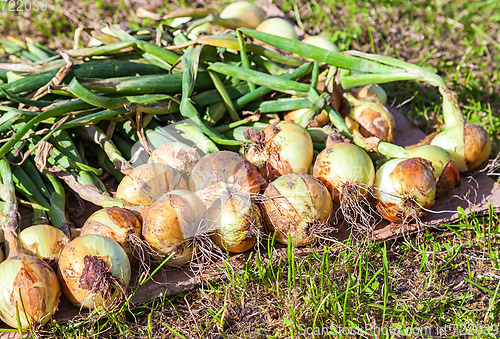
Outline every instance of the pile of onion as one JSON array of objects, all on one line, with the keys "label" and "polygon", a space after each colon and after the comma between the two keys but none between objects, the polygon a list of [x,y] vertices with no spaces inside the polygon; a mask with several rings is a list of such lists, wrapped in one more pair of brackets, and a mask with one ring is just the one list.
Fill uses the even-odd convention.
[{"label": "pile of onion", "polygon": [[426,210],[433,205],[436,193],[436,180],[433,172],[434,170],[430,162],[424,159],[415,157],[406,159],[402,158],[393,159],[387,162],[380,167],[376,174],[373,190],[373,194],[375,199],[375,205],[382,217],[392,222],[407,223],[426,214]]},{"label": "pile of onion", "polygon": [[310,175],[301,173],[292,173],[280,177],[271,183],[266,189],[262,198],[262,202],[264,209],[264,217],[265,223],[269,232],[276,232],[276,240],[281,243],[286,244],[291,240],[294,246],[304,246],[309,244],[328,229],[328,223],[333,211],[333,205],[332,200],[327,188],[317,179]]},{"label": "pile of onion", "polygon": [[100,235],[89,234],[74,238],[64,249],[59,259],[59,268],[58,273],[64,295],[76,306],[93,309],[101,306],[109,307],[123,298],[131,277],[131,266],[126,252],[116,241]]},{"label": "pile of onion", "polygon": [[125,209],[118,207],[112,207],[108,208],[104,208],[93,213],[86,221],[80,232],[80,237],[89,234],[95,234],[104,236],[113,240],[120,244],[127,254],[130,262],[134,262],[136,258],[133,254],[138,254],[142,245],[142,241],[140,237],[142,229],[140,220],[131,212]]},{"label": "pile of onion", "polygon": [[193,168],[200,159],[200,157],[195,147],[191,147],[181,142],[169,142],[160,146],[153,151],[149,159],[148,163],[160,163],[171,167],[177,170],[183,174],[189,177]]},{"label": "pile of onion", "polygon": [[187,182],[184,176],[177,170],[167,165],[156,163],[146,163],[135,168],[124,177],[117,188],[116,197],[134,206],[149,206],[159,195],[177,189],[187,189]]},{"label": "pile of onion", "polygon": [[246,158],[252,163],[260,169],[263,175],[268,181],[272,181],[282,175],[290,173],[308,173],[311,167],[313,158],[313,144],[310,136],[306,129],[295,123],[286,121],[270,124],[263,131],[250,128],[244,132],[245,138],[252,143],[246,154]]},{"label": "pile of onion", "polygon": [[249,195],[237,194],[224,194],[211,205],[207,212],[207,221],[213,224],[209,227],[215,231],[211,238],[221,249],[234,253],[240,253],[248,250],[255,246],[258,236],[262,229],[263,221],[261,212],[259,206],[251,199]]},{"label": "pile of onion", "polygon": [[261,188],[265,181],[257,167],[255,166],[238,153],[227,151],[221,151],[208,154],[201,159],[193,168],[189,181],[189,189],[194,192],[208,207],[223,194],[229,192],[256,194],[260,192]]},{"label": "pile of onion", "polygon": [[158,258],[161,260],[171,256],[165,265],[172,266],[183,266],[193,259],[196,248],[194,241],[196,237],[203,237],[207,235],[206,224],[206,205],[193,193],[186,190],[175,190],[158,197],[148,209],[144,216],[142,234],[144,238],[153,249],[157,252]]},{"label": "pile of onion", "polygon": [[395,121],[391,112],[382,104],[378,102],[357,100],[351,93],[344,93],[344,97],[349,101],[351,108],[349,114],[345,119],[346,124],[353,134],[362,137],[376,137],[387,142],[392,142],[395,134]]}]

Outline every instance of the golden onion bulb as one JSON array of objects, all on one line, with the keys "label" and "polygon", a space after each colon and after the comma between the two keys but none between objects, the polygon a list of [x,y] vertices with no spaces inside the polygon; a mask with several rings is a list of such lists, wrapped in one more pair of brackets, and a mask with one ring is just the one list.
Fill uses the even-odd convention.
[{"label": "golden onion bulb", "polygon": [[22,330],[29,330],[30,326],[36,328],[47,323],[58,309],[59,300],[61,293],[60,285],[57,276],[49,265],[41,259],[34,256],[23,254],[17,254],[0,263],[0,319],[8,325],[14,328],[18,328],[17,317],[18,312]]},{"label": "golden onion bulb", "polygon": [[434,176],[437,180],[436,189],[436,198],[442,195],[458,184],[460,176],[458,167],[449,152],[440,147],[432,145],[423,145],[406,151],[406,155],[409,157],[419,157],[429,161],[434,169]]},{"label": "golden onion bulb", "polygon": [[149,159],[148,163],[160,163],[171,167],[179,171],[184,175],[189,176],[194,166],[200,159],[195,147],[191,147],[181,142],[169,142],[160,146],[153,151]]},{"label": "golden onion bulb", "polygon": [[294,40],[299,40],[298,36],[292,24],[288,21],[284,19],[279,17],[275,17],[262,21],[255,29],[258,31]]},{"label": "golden onion bulb", "polygon": [[362,149],[355,145],[350,143],[334,143],[327,147],[317,156],[313,170],[313,175],[323,183],[331,193],[334,202],[339,205],[347,204],[365,199],[370,193],[375,177],[375,171],[373,163],[368,155]]},{"label": "golden onion bulb", "polygon": [[174,255],[165,265],[172,266],[182,266],[189,262],[193,258],[195,249],[193,245],[193,239],[197,236],[203,236],[206,232],[206,227],[205,223],[206,215],[206,205],[193,193],[186,190],[175,190],[158,197],[145,214],[142,232],[143,237],[154,250],[158,252],[159,256],[164,258]]},{"label": "golden onion bulb", "polygon": [[237,153],[228,151],[221,151],[208,154],[201,159],[193,168],[189,181],[189,189],[194,192],[208,207],[225,192],[259,193],[261,188],[265,181],[257,167],[255,166],[241,155]]},{"label": "golden onion bulb", "polygon": [[111,207],[109,208],[104,208],[93,213],[86,221],[84,225],[81,229],[80,235],[95,234],[104,236],[118,242],[126,252],[130,262],[134,262],[135,258],[133,254],[136,246],[140,246],[140,237],[142,229],[140,220],[131,212],[125,209],[118,207]]},{"label": "golden onion bulb", "polygon": [[362,137],[376,137],[387,142],[392,142],[394,138],[396,129],[394,117],[385,106],[377,102],[357,100],[351,93],[344,93],[344,97],[350,102],[351,110],[345,120],[346,124],[353,134]]},{"label": "golden onion bulb", "polygon": [[120,300],[123,296],[131,278],[131,268],[129,260],[125,251],[116,241],[100,235],[88,234],[74,239],[65,247],[59,259],[59,266],[58,275],[61,282],[63,294],[76,306],[92,309],[102,306],[108,307]]},{"label": "golden onion bulb", "polygon": [[492,141],[490,135],[481,126],[469,123],[464,123],[448,127],[443,131],[437,134],[432,140],[430,144],[441,147],[449,152],[455,161],[460,171],[463,172],[477,168],[480,165],[490,156],[492,148]]},{"label": "golden onion bulb", "polygon": [[20,232],[19,237],[20,244],[32,255],[44,260],[51,266],[54,267],[57,263],[60,255],[65,246],[70,242],[70,239],[59,229],[50,225],[33,225]]},{"label": "golden onion bulb", "polygon": [[0,248],[0,263],[4,261],[5,257],[4,256],[3,250]]},{"label": "golden onion bulb", "polygon": [[430,208],[434,202],[436,191],[436,180],[432,171],[434,171],[430,162],[421,158],[397,158],[384,163],[377,171],[373,188],[373,193],[375,200],[375,205],[382,217],[392,222],[405,223],[409,222],[426,214],[426,209]]},{"label": "golden onion bulb", "polygon": [[316,235],[326,228],[332,213],[333,207],[332,200],[327,188],[317,179],[310,175],[301,173],[292,173],[280,177],[271,183],[266,189],[262,198],[264,210],[264,217],[265,223],[269,232],[276,232],[276,240],[283,244],[287,244],[290,238],[295,246],[302,246],[310,244],[316,239]]},{"label": "golden onion bulb", "polygon": [[224,19],[230,19],[237,20],[242,28],[243,27],[254,29],[265,19],[265,15],[263,11],[258,7],[252,3],[244,1],[237,1],[233,2],[224,8],[224,10],[220,13],[220,17]]},{"label": "golden onion bulb", "polygon": [[290,173],[308,173],[311,167],[313,158],[313,144],[310,136],[306,129],[295,123],[286,121],[282,121],[268,126],[262,131],[254,129],[247,129],[244,134],[246,139],[252,142],[246,156],[248,160],[260,169],[263,175],[268,181],[272,181],[282,175]]},{"label": "golden onion bulb", "polygon": [[254,247],[257,241],[257,237],[263,227],[263,221],[261,212],[259,207],[248,195],[238,194],[224,194],[209,207],[207,213],[207,219],[211,224],[210,228],[214,230],[214,234],[210,238],[222,249],[234,253],[242,253]]},{"label": "golden onion bulb", "polygon": [[177,170],[167,165],[155,163],[146,163],[135,168],[124,177],[117,188],[116,197],[134,206],[148,206],[161,194],[177,189],[187,189],[187,182],[183,175]]}]

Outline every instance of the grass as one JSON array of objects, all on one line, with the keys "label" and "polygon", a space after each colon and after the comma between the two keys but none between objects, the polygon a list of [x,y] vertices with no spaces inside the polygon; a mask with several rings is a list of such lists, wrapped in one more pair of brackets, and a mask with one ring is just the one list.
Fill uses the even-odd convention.
[{"label": "grass", "polygon": [[[227,281],[207,282],[199,288],[171,297],[164,297],[132,308],[122,307],[103,317],[91,317],[79,323],[54,324],[49,335],[65,338],[98,337],[197,338],[280,338],[345,337],[356,332],[366,337],[387,337],[408,335],[412,337],[497,337],[500,309],[500,224],[498,215],[491,210],[485,217],[464,216],[454,224],[444,225],[445,231],[430,229],[396,240],[356,245],[348,242],[302,256],[288,249],[282,257],[275,253],[275,261],[266,261],[259,251],[251,258],[240,273],[226,266]],[[471,122],[482,124],[494,136],[494,155],[499,152],[500,68],[500,3],[496,1],[397,1],[373,0],[363,4],[353,1],[314,0],[310,1],[279,0],[274,2],[293,20],[299,18],[306,32],[312,35],[323,32],[342,49],[354,49],[393,56],[437,70],[451,88],[458,92],[463,111]],[[72,30],[81,23],[92,27],[103,22],[127,24],[132,28],[152,24],[135,16],[138,4],[129,5],[124,1],[108,2],[83,0],[77,3],[53,1],[46,12],[9,14],[0,13],[0,29],[4,34],[29,37],[53,47],[71,46]],[[418,83],[403,82],[385,85],[390,101],[427,133],[441,126],[440,96],[435,89]],[[179,2],[165,4],[152,1],[147,9],[160,12],[190,4]],[[212,1],[206,5],[221,7],[225,3]]]}]

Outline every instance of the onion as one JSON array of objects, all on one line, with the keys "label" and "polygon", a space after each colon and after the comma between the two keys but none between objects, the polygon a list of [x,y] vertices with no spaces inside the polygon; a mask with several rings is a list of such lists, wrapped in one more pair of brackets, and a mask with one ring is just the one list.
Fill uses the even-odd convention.
[{"label": "onion", "polygon": [[0,248],[0,263],[4,261],[5,257],[4,256],[3,250]]},{"label": "onion", "polygon": [[27,228],[20,232],[19,236],[20,244],[27,250],[29,254],[44,260],[52,267],[56,267],[60,255],[65,246],[70,242],[70,239],[59,229],[50,225],[35,225]]},{"label": "onion", "polygon": [[243,1],[238,1],[232,3],[225,7],[223,11],[220,13],[220,17],[224,19],[235,19],[239,21],[241,26],[254,29],[265,19],[265,15],[263,11],[255,5],[249,2]]},{"label": "onion", "polygon": [[10,165],[5,158],[0,158],[0,199],[2,200],[0,216],[0,224],[8,258],[0,264],[0,319],[9,326],[25,330],[38,328],[48,322],[57,309],[61,292],[57,276],[49,265],[41,259],[30,255],[24,254],[17,235],[18,219],[17,203]]},{"label": "onion", "polygon": [[194,192],[208,207],[226,191],[255,194],[260,192],[261,188],[265,181],[260,172],[254,165],[238,153],[227,151],[220,151],[205,155],[195,166],[189,179],[189,189]]},{"label": "onion", "polygon": [[331,194],[334,202],[340,206],[345,220],[354,228],[358,229],[371,230],[374,224],[373,218],[366,209],[369,205],[368,199],[375,177],[375,169],[372,161],[368,155],[360,148],[353,144],[340,142],[329,145],[317,156],[313,170],[313,175],[318,179],[327,187]]},{"label": "onion", "polygon": [[360,148],[354,144],[346,143],[336,143],[327,147],[317,156],[313,171],[313,175],[323,183],[330,190],[334,202],[339,205],[345,204],[354,201],[359,201],[366,198],[370,192],[375,178],[375,171],[374,166],[369,156]]},{"label": "onion", "polygon": [[0,264],[0,319],[11,327],[18,328],[17,318],[16,314],[18,310],[22,330],[29,330],[30,326],[37,328],[37,326],[46,324],[57,310],[61,293],[60,286],[57,276],[49,265],[41,259],[30,255],[22,254],[18,254],[10,257]]},{"label": "onion", "polygon": [[135,206],[148,206],[161,194],[177,189],[187,189],[187,182],[183,175],[177,170],[167,165],[154,163],[146,163],[135,168],[124,177],[117,188],[116,197],[123,200],[128,203]]},{"label": "onion", "polygon": [[[308,109],[310,108],[304,108],[300,109],[292,110],[284,115],[284,120],[286,121],[295,122],[303,115],[310,110]],[[329,123],[329,119],[327,115],[323,112],[322,112],[316,116],[308,126],[311,127],[320,127],[324,126]]]},{"label": "onion", "polygon": [[268,231],[272,232],[276,231],[276,240],[281,243],[286,244],[289,242],[289,236],[295,246],[303,246],[312,243],[315,239],[317,235],[325,231],[327,224],[332,213],[333,207],[332,199],[326,187],[317,179],[310,175],[301,173],[294,173],[281,176],[270,184],[266,189],[263,196],[264,218]]},{"label": "onion", "polygon": [[153,151],[149,159],[149,163],[160,163],[171,167],[179,171],[183,174],[189,176],[194,166],[200,159],[200,157],[195,148],[180,142],[169,142],[160,146]]},{"label": "onion", "polygon": [[373,192],[375,199],[375,205],[382,217],[392,222],[407,223],[426,214],[425,209],[430,208],[434,202],[436,191],[436,181],[433,173],[433,169],[430,162],[421,158],[408,158],[410,159],[397,158],[389,161],[382,165],[377,172],[373,188]]},{"label": "onion", "polygon": [[387,103],[387,94],[383,88],[377,84],[365,85],[367,86],[358,87],[350,89],[352,95],[359,100],[365,100],[369,101],[378,102],[384,105]]},{"label": "onion", "polygon": [[443,96],[443,113],[446,127],[444,131],[436,135],[429,144],[441,147],[449,152],[455,161],[461,173],[462,172],[474,169],[483,163],[490,156],[492,148],[492,141],[490,135],[480,126],[466,122],[458,105],[456,93],[445,88],[440,88],[440,91]]},{"label": "onion", "polygon": [[449,152],[455,161],[460,171],[463,172],[474,169],[484,162],[488,158],[491,153],[492,147],[491,137],[481,126],[468,123],[464,123],[453,126],[436,135],[429,144],[441,147]]},{"label": "onion", "polygon": [[408,157],[419,157],[424,159],[430,161],[434,171],[434,176],[437,180],[436,193],[436,197],[441,196],[453,187],[457,185],[460,177],[458,167],[449,152],[440,147],[429,145],[423,145],[405,152]]},{"label": "onion", "polygon": [[292,24],[284,19],[279,17],[275,17],[262,21],[255,29],[259,31],[267,33],[294,40],[298,40],[298,37]]},{"label": "onion", "polygon": [[141,241],[140,237],[141,233],[141,222],[133,213],[125,209],[118,207],[111,207],[99,210],[92,214],[86,221],[83,227],[82,227],[80,235],[95,234],[101,235],[111,239],[119,243],[126,252],[130,262],[134,262],[135,258],[133,254],[137,249],[136,247],[141,245]]},{"label": "onion", "polygon": [[202,201],[192,192],[185,190],[175,190],[158,197],[145,214],[142,233],[143,237],[153,249],[157,251],[159,256],[165,258],[173,254],[173,257],[165,264],[169,266],[182,266],[189,262],[193,257],[195,247],[193,243],[193,239],[198,236],[203,236],[206,232],[204,223],[206,218],[206,207]]},{"label": "onion", "polygon": [[64,249],[59,259],[59,268],[58,273],[62,286],[63,293],[74,305],[92,309],[102,306],[107,307],[121,300],[130,281],[131,275],[131,268],[126,252],[117,242],[101,235],[87,234],[72,240]]},{"label": "onion", "polygon": [[340,49],[333,43],[331,41],[320,36],[308,36],[302,40],[302,42],[318,47],[337,53],[340,53]]},{"label": "onion", "polygon": [[256,244],[258,235],[262,228],[263,221],[261,212],[258,205],[248,196],[237,194],[224,194],[210,206],[207,212],[207,218],[213,225],[214,233],[211,239],[222,249],[234,253],[239,253],[244,252],[252,248]]},{"label": "onion", "polygon": [[395,134],[395,121],[393,116],[385,106],[376,102],[358,100],[351,93],[344,93],[344,97],[349,101],[351,108],[349,115],[345,120],[347,125],[353,134],[363,137],[372,137],[374,136],[386,142],[392,142]]},{"label": "onion", "polygon": [[247,159],[261,170],[263,175],[268,181],[272,181],[282,175],[290,173],[308,173],[311,167],[313,158],[313,144],[310,136],[306,129],[297,124],[292,122],[283,121],[271,124],[262,131],[250,128],[245,131],[244,135],[246,139],[253,142],[246,155]]}]

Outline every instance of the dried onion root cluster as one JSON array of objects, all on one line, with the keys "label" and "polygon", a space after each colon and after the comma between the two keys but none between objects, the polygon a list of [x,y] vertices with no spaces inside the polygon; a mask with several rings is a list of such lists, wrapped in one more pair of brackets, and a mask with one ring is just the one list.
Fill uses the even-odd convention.
[{"label": "dried onion root cluster", "polygon": [[74,239],[64,248],[59,259],[58,277],[61,282],[64,295],[76,306],[92,309],[103,306],[107,308],[121,301],[125,296],[125,292],[131,278],[131,267],[126,251],[115,241],[102,235],[92,234],[87,234]]}]

